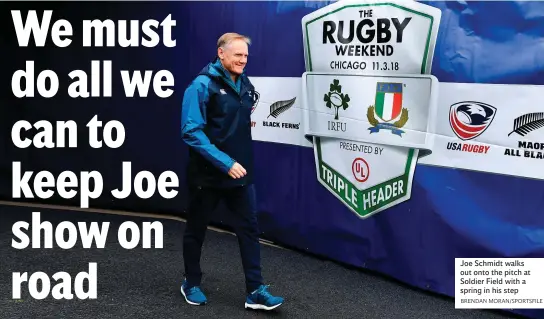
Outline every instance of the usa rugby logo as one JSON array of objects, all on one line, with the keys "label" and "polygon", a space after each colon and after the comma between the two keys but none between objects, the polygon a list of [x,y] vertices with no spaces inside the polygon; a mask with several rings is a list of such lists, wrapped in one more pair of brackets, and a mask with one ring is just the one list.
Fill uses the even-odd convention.
[{"label": "usa rugby logo", "polygon": [[496,112],[496,108],[490,105],[481,102],[469,101],[454,103],[450,108],[449,120],[451,128],[460,140],[470,140],[476,138],[484,132],[494,119]]},{"label": "usa rugby logo", "polygon": [[259,99],[260,99],[260,95],[257,91],[253,91],[253,98],[254,102],[251,109],[251,114],[252,114],[258,105]]}]

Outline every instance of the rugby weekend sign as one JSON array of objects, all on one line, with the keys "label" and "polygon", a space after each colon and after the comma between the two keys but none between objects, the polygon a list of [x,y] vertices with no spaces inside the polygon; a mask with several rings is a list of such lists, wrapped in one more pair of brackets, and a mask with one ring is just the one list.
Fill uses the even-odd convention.
[{"label": "rugby weekend sign", "polygon": [[302,93],[305,118],[305,137],[313,143],[318,181],[360,218],[365,218],[409,199],[414,172],[420,152],[429,155],[433,136],[427,133],[434,123],[437,80],[429,74],[441,15],[440,9],[410,1],[363,1],[345,0],[330,4],[302,18],[302,25],[306,71],[303,76]]}]

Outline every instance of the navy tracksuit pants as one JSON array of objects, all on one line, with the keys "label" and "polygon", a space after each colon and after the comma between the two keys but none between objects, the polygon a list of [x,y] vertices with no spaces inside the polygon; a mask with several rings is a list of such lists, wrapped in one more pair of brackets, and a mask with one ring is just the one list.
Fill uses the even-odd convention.
[{"label": "navy tracksuit pants", "polygon": [[201,284],[202,274],[200,263],[202,247],[210,218],[220,200],[223,200],[235,218],[234,229],[238,239],[246,283],[246,289],[249,294],[258,288],[263,282],[260,263],[260,254],[259,231],[257,217],[255,186],[251,184],[245,186],[229,188],[190,187],[189,192],[189,201],[187,221],[184,236],[183,249],[185,276],[189,286],[196,286]]}]

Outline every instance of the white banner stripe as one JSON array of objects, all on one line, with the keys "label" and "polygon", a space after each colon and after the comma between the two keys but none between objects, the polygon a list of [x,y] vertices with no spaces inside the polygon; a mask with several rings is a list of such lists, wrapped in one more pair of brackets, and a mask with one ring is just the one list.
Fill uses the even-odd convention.
[{"label": "white banner stripe", "polygon": [[[532,85],[515,85],[460,83],[444,83],[439,83],[439,90],[436,119],[436,125],[432,129],[434,140],[431,155],[419,159],[417,164],[461,169],[544,180],[544,169],[541,169],[544,159],[538,158],[544,154],[544,128],[536,129],[523,136],[514,133],[508,136],[512,132],[515,118],[527,113],[542,112],[540,101],[544,86]],[[261,95],[261,101],[271,101],[266,103],[260,102],[252,116],[253,125],[252,132],[255,141],[269,142],[309,147],[313,147],[304,137],[304,118],[307,110],[302,107],[301,78],[280,77],[282,78],[252,77],[251,80]],[[463,141],[456,137],[449,123],[450,106],[458,102],[474,100],[489,104],[497,108],[496,117],[489,126],[480,136],[468,141]],[[296,96],[296,103],[276,119],[271,118],[267,120],[270,104],[276,101],[288,100]],[[276,127],[263,125],[272,123],[271,119],[280,124]],[[324,113],[320,116],[331,118],[332,114]],[[297,130],[288,124],[300,124]]]}]

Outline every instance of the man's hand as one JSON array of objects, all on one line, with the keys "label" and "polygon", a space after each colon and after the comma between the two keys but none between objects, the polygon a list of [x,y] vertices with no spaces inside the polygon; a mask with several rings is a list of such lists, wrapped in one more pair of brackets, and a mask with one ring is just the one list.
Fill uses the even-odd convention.
[{"label": "man's hand", "polygon": [[228,175],[234,179],[242,178],[242,177],[246,175],[246,171],[244,167],[243,167],[238,163],[236,161],[228,173]]}]

